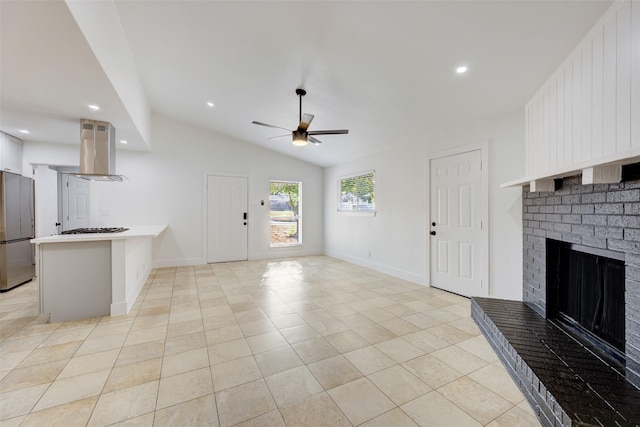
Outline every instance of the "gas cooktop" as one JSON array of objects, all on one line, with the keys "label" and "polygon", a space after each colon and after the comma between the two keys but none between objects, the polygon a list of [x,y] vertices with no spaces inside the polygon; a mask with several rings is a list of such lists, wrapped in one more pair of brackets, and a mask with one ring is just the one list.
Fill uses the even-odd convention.
[{"label": "gas cooktop", "polygon": [[103,227],[101,228],[81,228],[63,231],[61,234],[85,234],[106,233],[116,233],[123,232],[129,230],[128,228],[120,227]]}]

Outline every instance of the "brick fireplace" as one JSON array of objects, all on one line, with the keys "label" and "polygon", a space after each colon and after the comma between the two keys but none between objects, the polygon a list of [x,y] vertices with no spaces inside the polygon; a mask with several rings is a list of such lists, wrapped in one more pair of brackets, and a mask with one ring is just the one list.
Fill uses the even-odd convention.
[{"label": "brick fireplace", "polygon": [[618,254],[624,261],[624,305],[618,308],[624,312],[625,333],[624,353],[626,357],[626,377],[633,384],[640,387],[640,179],[616,184],[581,185],[581,176],[556,181],[557,191],[532,193],[525,186],[523,193],[523,301],[544,317],[552,317],[554,301],[548,289],[547,279],[551,266],[547,266],[549,242],[554,241],[577,245],[588,251]]},{"label": "brick fireplace", "polygon": [[544,426],[575,426],[579,425],[614,426],[640,426],[640,164],[622,167],[622,183],[615,184],[581,185],[581,175],[555,181],[555,191],[531,193],[529,187],[523,187],[523,302],[483,298],[472,298],[471,315]]}]

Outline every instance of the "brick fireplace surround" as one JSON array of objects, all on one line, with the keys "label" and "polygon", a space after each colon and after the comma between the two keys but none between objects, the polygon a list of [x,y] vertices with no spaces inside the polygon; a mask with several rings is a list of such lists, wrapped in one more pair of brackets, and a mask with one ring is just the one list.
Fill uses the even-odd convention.
[{"label": "brick fireplace surround", "polygon": [[[640,425],[640,303],[640,180],[637,166],[625,170],[634,170],[634,179],[617,184],[581,185],[581,175],[556,181],[557,191],[532,193],[527,186],[523,188],[523,303],[476,298],[472,302],[472,315],[506,367],[537,413],[542,425]],[[619,366],[602,357],[587,344],[578,342],[555,324],[546,320],[546,238],[625,254],[625,307],[621,307],[626,317],[625,346],[626,366]]]},{"label": "brick fireplace surround", "polygon": [[581,185],[581,176],[564,179],[559,190],[551,193],[530,193],[526,187],[523,192],[523,300],[543,316],[546,316],[545,272],[545,238],[547,238],[625,253],[625,275],[626,287],[625,300],[626,326],[627,379],[640,386],[640,180],[626,182],[618,184]]}]

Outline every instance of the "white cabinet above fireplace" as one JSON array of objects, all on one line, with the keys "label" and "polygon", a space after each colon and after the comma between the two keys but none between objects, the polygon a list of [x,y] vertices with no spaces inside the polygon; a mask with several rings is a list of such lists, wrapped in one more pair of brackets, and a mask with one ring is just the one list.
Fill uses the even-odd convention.
[{"label": "white cabinet above fireplace", "polygon": [[525,140],[526,176],[503,186],[526,185],[532,181],[541,183],[552,178],[582,173],[582,169],[631,163],[640,161],[640,0],[625,0],[615,2],[581,42],[525,107],[526,136]]}]

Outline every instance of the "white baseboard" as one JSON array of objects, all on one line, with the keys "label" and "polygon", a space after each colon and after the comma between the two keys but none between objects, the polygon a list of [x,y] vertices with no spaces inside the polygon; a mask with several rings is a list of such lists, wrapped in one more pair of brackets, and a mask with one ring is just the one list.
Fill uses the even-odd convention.
[{"label": "white baseboard", "polygon": [[127,305],[129,305],[125,302],[119,302],[115,303],[111,303],[110,308],[110,315],[111,317],[124,315],[128,314],[129,309],[128,311]]},{"label": "white baseboard", "polygon": [[[249,254],[248,259],[251,260],[273,259],[303,256],[323,255],[324,251],[320,248],[315,248],[309,249],[298,247],[280,247],[278,248],[272,248],[268,251]],[[201,265],[207,264],[207,261],[203,258],[192,258],[190,259],[157,259],[153,261],[153,268],[188,266]]]},{"label": "white baseboard", "polygon": [[110,308],[110,316],[116,316],[125,315],[129,313],[145,284],[147,279],[151,272],[151,268],[149,268],[145,271],[140,280],[137,281],[135,290],[129,294],[131,295],[126,297],[126,301],[111,303]]},{"label": "white baseboard", "polygon": [[253,253],[249,255],[249,260],[273,259],[283,258],[305,256],[324,255],[324,250],[316,248],[312,249],[308,249],[299,247],[279,247],[277,248],[272,248],[266,252]]},{"label": "white baseboard", "polygon": [[[317,248],[312,248],[308,249],[299,247],[292,247],[290,248],[283,247],[279,248],[273,248],[269,251],[250,254],[249,259],[254,260],[273,259],[304,256],[308,256],[325,255],[364,267],[424,286],[428,286],[428,282],[424,276],[386,265],[334,251],[327,251]],[[202,265],[208,263],[202,258],[193,258],[189,259],[168,259],[154,260],[153,265],[154,268],[172,267]]]},{"label": "white baseboard", "polygon": [[153,261],[153,268],[175,267],[184,266],[202,265],[207,263],[204,259],[200,257],[201,258],[179,259],[157,259]]},{"label": "white baseboard", "polygon": [[[323,255],[324,253],[322,249],[304,249],[295,247],[293,248],[273,248],[269,252],[250,253],[248,259],[251,260],[273,259],[303,256]],[[153,261],[153,268],[188,266],[201,265],[207,264],[207,261],[203,258],[192,258],[190,259],[161,259]]]},{"label": "white baseboard", "polygon": [[349,255],[334,251],[325,251],[325,255],[371,269],[372,270],[405,280],[424,286],[429,286],[425,276],[417,274],[393,267]]}]

